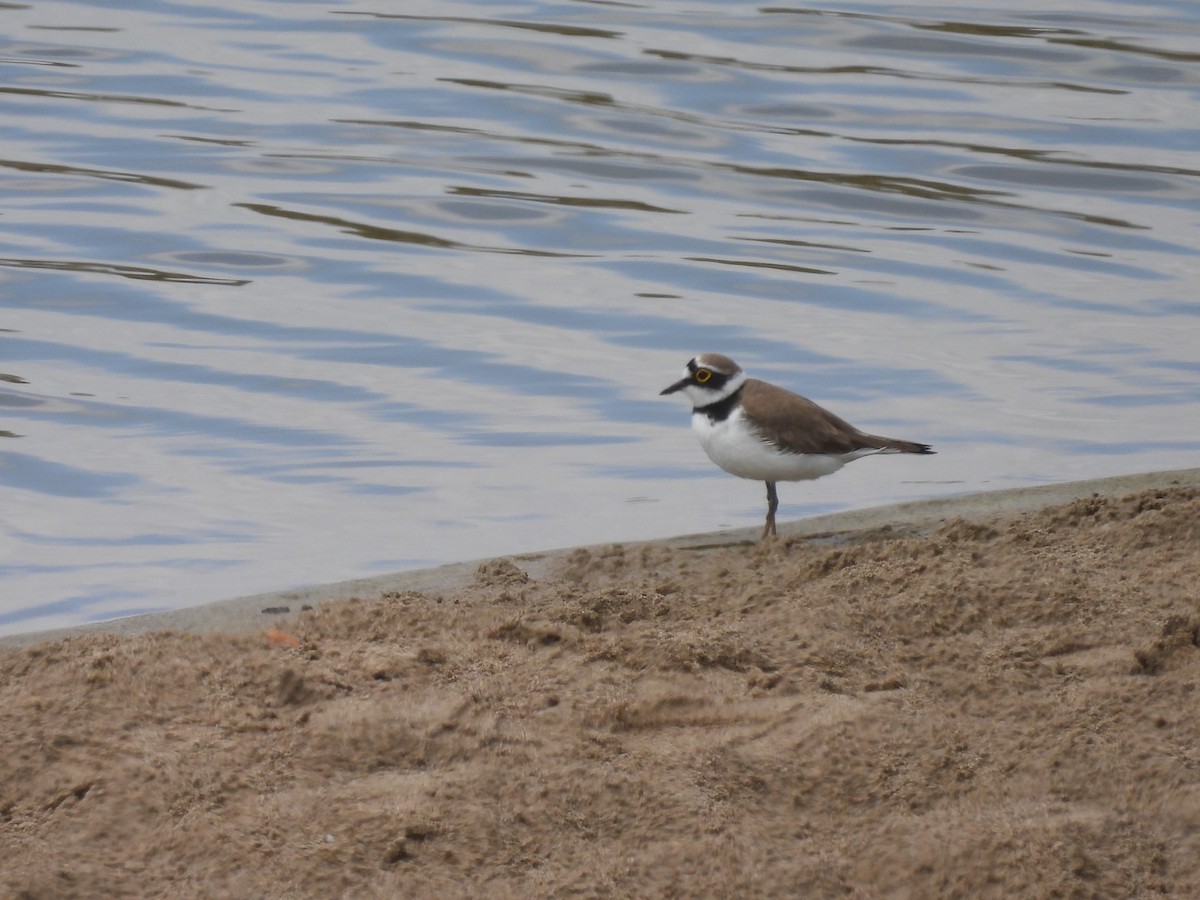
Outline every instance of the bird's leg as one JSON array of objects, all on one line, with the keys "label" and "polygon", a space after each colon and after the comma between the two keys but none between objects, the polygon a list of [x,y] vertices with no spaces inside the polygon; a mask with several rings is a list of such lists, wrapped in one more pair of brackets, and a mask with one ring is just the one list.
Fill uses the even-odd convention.
[{"label": "bird's leg", "polygon": [[766,484],[768,506],[766,519],[762,535],[762,539],[776,535],[775,513],[778,507],[778,498],[776,488],[776,483],[768,481]]}]

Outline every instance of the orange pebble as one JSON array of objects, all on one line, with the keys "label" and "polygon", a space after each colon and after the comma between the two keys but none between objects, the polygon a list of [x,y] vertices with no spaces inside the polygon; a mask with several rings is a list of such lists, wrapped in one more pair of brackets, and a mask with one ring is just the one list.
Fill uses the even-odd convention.
[{"label": "orange pebble", "polygon": [[276,628],[271,628],[266,633],[267,640],[273,643],[290,648],[296,648],[300,646],[301,642],[297,637],[289,633]]}]

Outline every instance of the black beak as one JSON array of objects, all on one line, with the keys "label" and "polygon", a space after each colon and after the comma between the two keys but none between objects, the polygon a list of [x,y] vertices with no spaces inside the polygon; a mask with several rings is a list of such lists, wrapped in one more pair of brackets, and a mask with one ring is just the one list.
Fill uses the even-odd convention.
[{"label": "black beak", "polygon": [[667,395],[678,391],[689,385],[691,382],[691,377],[686,377],[666,388],[660,392],[660,395]]}]

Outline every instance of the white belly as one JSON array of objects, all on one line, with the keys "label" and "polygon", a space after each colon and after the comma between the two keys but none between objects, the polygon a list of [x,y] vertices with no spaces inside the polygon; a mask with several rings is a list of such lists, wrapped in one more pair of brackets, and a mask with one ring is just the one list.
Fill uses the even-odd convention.
[{"label": "white belly", "polygon": [[740,409],[736,409],[726,420],[714,422],[702,413],[693,413],[692,425],[705,452],[712,461],[727,472],[740,477],[763,481],[791,481],[815,479],[835,472],[847,462],[876,451],[865,450],[847,454],[800,454],[784,452],[755,435],[747,425]]}]

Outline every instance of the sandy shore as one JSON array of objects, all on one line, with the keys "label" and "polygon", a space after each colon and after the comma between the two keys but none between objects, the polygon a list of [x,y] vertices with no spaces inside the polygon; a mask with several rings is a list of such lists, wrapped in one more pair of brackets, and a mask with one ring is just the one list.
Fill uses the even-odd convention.
[{"label": "sandy shore", "polygon": [[1194,897],[1200,874],[1200,469],[913,504],[793,523],[768,547],[746,543],[748,532],[541,554],[236,601],[54,634],[0,639],[0,897],[631,897]]}]

